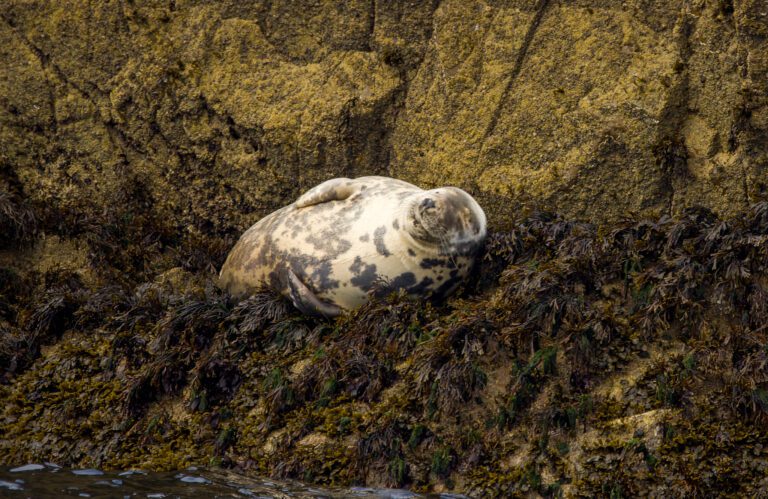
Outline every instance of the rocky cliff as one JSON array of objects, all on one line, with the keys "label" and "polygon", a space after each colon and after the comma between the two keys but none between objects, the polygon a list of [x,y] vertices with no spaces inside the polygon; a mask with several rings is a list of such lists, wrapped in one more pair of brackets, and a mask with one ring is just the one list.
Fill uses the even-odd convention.
[{"label": "rocky cliff", "polygon": [[[704,492],[758,493],[766,436],[755,425],[768,407],[761,362],[764,216],[768,135],[768,8],[763,0],[440,1],[36,1],[6,0],[0,13],[0,356],[5,407],[0,415],[0,461],[48,459],[71,465],[174,467],[211,460],[271,474],[332,483],[363,482],[437,489],[453,486],[480,493],[605,494]],[[466,189],[482,202],[495,235],[478,277],[461,298],[438,309],[422,309],[401,298],[329,324],[306,321],[265,296],[238,307],[209,286],[228,249],[246,227],[323,179],[386,174],[427,187],[450,184]]]},{"label": "rocky cliff", "polygon": [[182,2],[9,2],[2,15],[3,68],[1,122],[3,171],[30,200],[73,210],[101,209],[128,180],[140,182],[157,212],[188,229],[236,233],[264,213],[325,178],[387,173],[428,187],[448,183],[466,186],[487,203],[496,222],[508,215],[505,206],[533,203],[579,218],[605,222],[630,212],[677,212],[694,203],[728,215],[757,200],[764,189],[766,114],[766,14],[763,2],[472,2]]}]

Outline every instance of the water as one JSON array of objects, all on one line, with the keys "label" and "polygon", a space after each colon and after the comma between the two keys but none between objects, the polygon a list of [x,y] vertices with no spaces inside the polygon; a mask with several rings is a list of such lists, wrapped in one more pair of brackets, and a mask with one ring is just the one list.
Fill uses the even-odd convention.
[{"label": "water", "polygon": [[[308,486],[295,482],[281,482],[264,479],[256,479],[223,470],[192,468],[179,472],[160,473],[137,470],[118,472],[107,472],[95,469],[64,469],[52,463],[36,463],[12,468],[0,468],[0,497],[37,498],[77,497],[94,498],[134,498],[163,499],[197,497],[218,498],[362,498],[405,499],[428,497],[403,490],[354,487],[347,489],[326,489]],[[458,498],[464,496],[443,494],[429,497]]]}]

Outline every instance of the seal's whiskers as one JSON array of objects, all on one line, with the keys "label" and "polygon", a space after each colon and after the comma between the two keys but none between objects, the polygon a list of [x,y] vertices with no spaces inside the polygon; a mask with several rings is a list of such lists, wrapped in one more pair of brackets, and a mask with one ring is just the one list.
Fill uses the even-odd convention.
[{"label": "seal's whiskers", "polygon": [[441,252],[442,252],[448,256],[454,268],[458,267],[456,260],[454,258],[453,252],[450,251],[451,246],[446,232],[442,231],[438,235],[440,242],[440,248]]}]

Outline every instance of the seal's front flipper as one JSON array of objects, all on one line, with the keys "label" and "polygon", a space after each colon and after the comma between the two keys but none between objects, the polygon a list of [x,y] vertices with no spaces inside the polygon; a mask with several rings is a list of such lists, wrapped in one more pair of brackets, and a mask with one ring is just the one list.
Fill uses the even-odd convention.
[{"label": "seal's front flipper", "polygon": [[288,276],[289,292],[291,300],[297,309],[306,315],[321,316],[327,318],[336,317],[342,313],[342,309],[335,305],[322,302],[315,296],[313,292],[302,283],[292,270],[288,269]]},{"label": "seal's front flipper", "polygon": [[346,199],[359,190],[359,186],[354,180],[347,178],[334,178],[320,184],[311,189],[298,198],[295,203],[296,208],[301,208],[330,201]]}]

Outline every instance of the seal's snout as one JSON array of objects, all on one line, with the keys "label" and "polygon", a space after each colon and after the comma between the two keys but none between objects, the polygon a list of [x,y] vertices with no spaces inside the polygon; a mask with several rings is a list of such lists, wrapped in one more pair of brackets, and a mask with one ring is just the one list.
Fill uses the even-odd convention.
[{"label": "seal's snout", "polygon": [[431,198],[427,198],[423,199],[420,205],[421,210],[426,210],[430,208],[435,208],[436,206],[435,201]]},{"label": "seal's snout", "polygon": [[447,211],[450,215],[444,219],[445,224],[453,233],[456,240],[473,244],[479,244],[484,240],[486,233],[486,218],[482,209],[476,201],[466,192],[458,188],[452,187],[450,190],[447,203],[451,207]]}]

